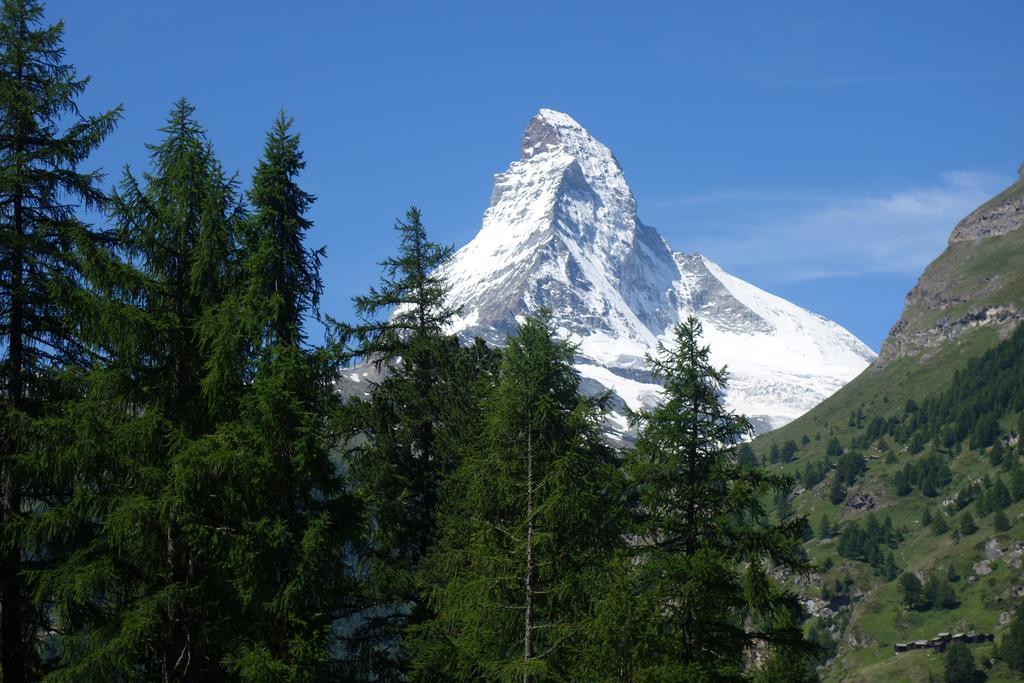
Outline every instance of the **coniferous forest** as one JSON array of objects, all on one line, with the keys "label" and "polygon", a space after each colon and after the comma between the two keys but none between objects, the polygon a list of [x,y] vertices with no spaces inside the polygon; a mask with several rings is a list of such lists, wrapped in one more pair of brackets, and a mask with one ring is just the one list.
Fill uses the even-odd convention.
[{"label": "coniferous forest", "polygon": [[[660,406],[630,415],[638,434],[634,448],[617,448],[603,434],[608,397],[584,395],[573,352],[544,315],[525,320],[501,348],[448,334],[453,315],[440,269],[453,252],[430,240],[419,208],[395,223],[393,255],[382,263],[381,278],[354,301],[355,320],[339,320],[322,297],[321,263],[329,255],[305,241],[314,197],[303,189],[302,125],[283,114],[269,123],[260,161],[248,176],[223,167],[190,101],[170,101],[166,124],[152,135],[147,166],[108,180],[89,160],[130,111],[81,112],[77,101],[89,84],[62,49],[62,29],[35,0],[3,0],[0,22],[0,327],[3,414],[0,432],[0,681],[291,681],[348,680],[640,681],[807,680],[818,651],[803,638],[800,604],[779,579],[812,571],[800,545],[809,528],[802,516],[776,514],[770,501],[788,495],[794,481],[756,468],[736,451],[752,428],[720,403],[727,376],[711,364],[698,321],[690,319],[647,362],[665,389]],[[368,398],[345,398],[335,389],[338,376],[358,363],[380,370]],[[920,414],[924,431],[944,405],[928,403]]]}]

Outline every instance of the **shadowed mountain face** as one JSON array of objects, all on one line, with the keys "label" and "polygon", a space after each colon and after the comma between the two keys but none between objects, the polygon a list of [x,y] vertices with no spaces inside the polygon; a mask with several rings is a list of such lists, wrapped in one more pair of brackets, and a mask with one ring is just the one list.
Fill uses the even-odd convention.
[{"label": "shadowed mountain face", "polygon": [[463,306],[456,330],[465,336],[478,335],[497,345],[513,332],[518,318],[548,308],[557,327],[579,346],[577,367],[593,388],[611,388],[634,409],[657,400],[657,388],[645,371],[643,358],[687,315],[696,315],[702,322],[716,364],[728,364],[732,380],[726,403],[751,417],[761,431],[782,425],[808,410],[858,374],[875,357],[871,350],[840,326],[733,277],[699,254],[674,253],[654,228],[645,225],[638,219],[636,202],[614,155],[570,116],[544,108],[529,123],[522,137],[521,157],[495,178],[495,187],[478,236],[458,251],[445,272],[451,285],[453,303]]}]

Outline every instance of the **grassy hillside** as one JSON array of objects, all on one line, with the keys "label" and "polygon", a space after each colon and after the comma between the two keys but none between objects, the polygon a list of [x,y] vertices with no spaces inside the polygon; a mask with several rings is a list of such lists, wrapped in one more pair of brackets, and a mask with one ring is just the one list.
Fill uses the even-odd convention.
[{"label": "grassy hillside", "polygon": [[[796,514],[807,514],[815,535],[804,546],[822,573],[811,582],[797,588],[806,599],[831,599],[839,604],[851,599],[834,617],[812,620],[830,629],[839,643],[837,655],[822,680],[928,680],[928,671],[939,675],[942,657],[924,652],[894,655],[894,643],[931,638],[939,633],[969,631],[1002,634],[1007,614],[1019,600],[1014,593],[1024,587],[1024,574],[1001,558],[991,563],[992,573],[982,576],[975,574],[975,564],[986,558],[986,546],[993,538],[1007,552],[1024,539],[1024,499],[1013,502],[1003,510],[1010,528],[997,532],[994,512],[980,513],[975,502],[960,508],[942,503],[978,480],[1009,480],[1011,460],[1021,458],[1016,446],[1007,449],[1006,465],[994,468],[989,458],[992,447],[972,450],[967,443],[950,450],[932,442],[912,454],[908,437],[901,443],[889,434],[864,444],[870,421],[877,416],[909,423],[908,398],[919,404],[949,387],[956,371],[965,367],[969,359],[1000,343],[996,331],[979,327],[956,344],[947,345],[926,362],[913,358],[902,359],[878,371],[868,370],[838,394],[796,422],[756,440],[753,445],[758,456],[768,458],[774,444],[783,453],[786,442],[793,441],[799,447],[792,462],[765,465],[802,479],[808,464],[827,462],[828,471],[823,480],[806,489],[799,483],[791,505]],[[884,576],[867,562],[840,555],[842,532],[851,525],[864,526],[872,514],[879,523],[888,519],[902,540],[881,549],[892,554],[899,574],[910,571],[924,578],[934,573],[959,577],[951,583],[958,605],[948,609],[911,610],[904,607],[897,576]],[[916,489],[901,497],[896,490],[896,475],[909,463],[919,463],[934,455],[947,463],[952,477],[930,497]],[[838,502],[832,502],[832,485],[839,472],[840,456],[826,454],[834,438],[846,453],[861,453],[866,467]],[[950,530],[940,534],[922,524],[926,511],[933,517],[942,516]],[[955,537],[965,513],[972,513],[978,530]],[[1005,436],[1014,432],[1020,418],[1019,412],[1001,416]],[[989,680],[1015,680],[1008,670],[997,666],[989,672]],[[977,660],[990,659],[992,644],[972,646]],[[821,523],[825,516],[839,532],[822,537]]]},{"label": "grassy hillside", "polygon": [[[815,534],[804,546],[821,573],[795,586],[817,615],[808,622],[809,633],[822,642],[835,641],[835,651],[821,674],[824,681],[941,681],[943,657],[929,650],[894,654],[893,645],[952,632],[994,633],[1000,641],[1011,611],[1024,597],[1024,535],[1024,493],[1004,499],[992,491],[1023,477],[1020,391],[1007,401],[1007,389],[1024,385],[1024,334],[1011,336],[1024,308],[1024,229],[1006,235],[954,244],[926,269],[889,341],[893,352],[802,418],[754,440],[753,449],[765,466],[793,475],[798,483],[792,499],[779,509],[807,515]],[[908,573],[945,590],[946,597],[912,609],[905,606],[901,578]],[[993,658],[993,643],[971,645],[976,662],[984,663],[988,681],[1022,680]],[[1002,201],[1024,195],[1024,179],[995,198]],[[999,434],[995,441],[977,435],[986,419]],[[1000,306],[998,320],[978,313]],[[1005,388],[996,400],[992,392],[997,384]],[[977,415],[959,409],[978,405]],[[959,394],[951,393],[958,371]],[[963,526],[968,514],[977,529]],[[988,365],[976,361],[987,353]],[[832,529],[822,529],[825,517]]]}]

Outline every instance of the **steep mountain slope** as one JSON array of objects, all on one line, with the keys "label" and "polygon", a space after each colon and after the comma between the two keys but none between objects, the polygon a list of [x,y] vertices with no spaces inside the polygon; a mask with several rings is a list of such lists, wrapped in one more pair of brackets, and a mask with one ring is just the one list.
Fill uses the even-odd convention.
[{"label": "steep mountain slope", "polygon": [[871,350],[840,326],[732,276],[700,254],[673,253],[657,231],[639,221],[635,200],[614,154],[568,115],[543,108],[529,123],[522,138],[521,157],[495,178],[494,191],[479,234],[456,253],[446,272],[452,287],[452,301],[464,311],[455,329],[467,337],[477,335],[500,345],[520,316],[549,308],[558,327],[579,346],[577,367],[594,389],[611,388],[633,409],[656,401],[658,388],[644,369],[644,354],[654,349],[677,322],[692,314],[701,319],[716,364],[728,364],[732,378],[726,404],[750,416],[760,432],[777,427],[802,414],[849,381],[875,357]]},{"label": "steep mountain slope", "polygon": [[[1021,458],[1024,426],[1024,333],[1019,332],[1024,300],[1024,177],[955,226],[946,250],[929,265],[906,300],[905,308],[871,367],[826,401],[790,424],[754,441],[754,451],[769,458],[768,465],[795,474],[799,483],[791,508],[809,515],[816,536],[805,547],[824,570],[822,577],[798,586],[815,616],[810,625],[818,634],[827,629],[840,642],[836,657],[823,672],[824,680],[925,680],[941,671],[941,657],[925,651],[894,655],[895,644],[963,630],[1002,635],[1010,611],[1024,594],[1024,463]],[[908,610],[896,575],[906,573],[952,587],[955,604]],[[888,517],[899,534],[868,555],[850,552],[850,539],[867,527],[872,514],[877,523]],[[999,663],[989,673],[989,680],[1017,680]],[[988,659],[992,644],[973,645],[976,659]],[[772,453],[791,453],[792,462],[770,463]],[[833,533],[821,533],[823,515],[834,525]],[[894,567],[886,565],[890,551]]]}]

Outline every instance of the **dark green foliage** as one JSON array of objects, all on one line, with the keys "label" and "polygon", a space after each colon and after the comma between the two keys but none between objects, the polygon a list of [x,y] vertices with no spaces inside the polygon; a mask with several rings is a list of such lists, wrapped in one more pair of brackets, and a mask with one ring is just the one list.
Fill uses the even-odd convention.
[{"label": "dark green foliage", "polygon": [[918,409],[918,405],[915,400],[911,398],[907,400],[905,405],[904,412],[908,414],[916,413]]},{"label": "dark green foliage", "polygon": [[770,448],[769,457],[769,462],[773,464],[779,462],[781,457],[780,450],[777,444],[773,443]]},{"label": "dark green foliage", "polygon": [[894,487],[896,495],[901,497],[909,495],[913,491],[913,486],[910,480],[909,473],[906,466],[895,474]]},{"label": "dark green foliage", "polygon": [[974,658],[967,644],[961,643],[952,643],[944,654],[943,661],[944,679],[945,683],[975,683],[978,673]]},{"label": "dark green foliage", "polygon": [[[250,194],[252,213],[242,230],[239,293],[224,301],[218,319],[238,322],[245,350],[243,373],[248,379],[237,418],[220,426],[203,458],[210,489],[217,491],[221,506],[208,505],[205,522],[216,528],[210,540],[219,551],[209,560],[234,589],[241,616],[235,623],[220,622],[226,644],[222,665],[243,680],[257,680],[271,671],[288,680],[312,680],[327,675],[335,648],[332,624],[348,607],[353,594],[352,581],[340,559],[350,553],[360,524],[353,496],[347,492],[329,453],[340,445],[332,420],[341,405],[331,387],[336,371],[327,352],[305,347],[302,325],[306,316],[316,315],[322,287],[319,270],[322,251],[307,249],[303,239],[311,224],[305,215],[314,198],[295,184],[304,164],[298,136],[291,132],[291,122],[281,114],[267,137],[263,158],[257,166]],[[235,330],[219,328],[228,339],[220,345],[230,349]]]},{"label": "dark green foliage", "polygon": [[908,451],[911,455],[915,455],[923,451],[924,448],[927,443],[927,438],[923,432],[919,431],[915,431],[912,435],[908,444]]},{"label": "dark green foliage", "polygon": [[502,680],[589,679],[597,674],[593,655],[581,656],[596,628],[595,611],[608,581],[609,558],[624,549],[621,481],[613,452],[602,442],[600,402],[580,396],[578,375],[572,366],[573,348],[557,339],[547,320],[527,319],[504,349],[497,387],[485,400],[483,429],[468,450],[448,484],[440,523],[441,538],[426,560],[423,578],[436,617],[415,628],[412,646],[417,677],[435,680]]},{"label": "dark green foliage", "polygon": [[978,530],[978,528],[971,513],[968,511],[963,514],[960,520],[959,529],[962,536],[966,536],[972,534]]},{"label": "dark green foliage", "polygon": [[636,531],[636,560],[632,563],[637,599],[648,606],[644,626],[632,628],[628,648],[621,644],[613,649],[630,653],[629,671],[639,680],[721,680],[739,677],[746,666],[747,654],[756,642],[774,643],[776,653],[799,653],[805,645],[796,621],[799,611],[796,596],[775,585],[768,574],[773,565],[802,573],[807,567],[797,549],[807,520],[794,516],[777,525],[768,524],[762,502],[766,494],[786,492],[792,483],[786,478],[734,466],[735,445],[751,429],[745,420],[726,411],[718,400],[726,381],[723,372],[709,365],[707,347],[700,346],[701,323],[692,318],[676,328],[672,348],[659,347],[658,355],[648,359],[656,376],[663,382],[666,397],[660,407],[635,415],[640,431],[635,449],[626,457],[631,478],[637,485],[640,510],[644,511]]},{"label": "dark green foliage", "polygon": [[991,494],[991,509],[1000,511],[1006,509],[1012,502],[1012,497],[1010,491],[1003,481],[1001,477],[997,477],[992,487]]},{"label": "dark green foliage", "polygon": [[1010,481],[1010,491],[1012,499],[1016,502],[1024,499],[1024,468],[1018,464],[1011,470]]},{"label": "dark green foliage", "polygon": [[812,488],[825,479],[830,467],[827,462],[822,460],[816,463],[807,463],[804,470],[801,481],[804,487],[808,489]]},{"label": "dark green foliage", "polygon": [[744,442],[737,447],[736,454],[736,461],[738,465],[748,467],[756,467],[758,463],[756,454],[748,442]]},{"label": "dark green foliage", "polygon": [[953,609],[959,605],[954,589],[946,578],[942,577],[937,572],[932,572],[926,581],[923,588],[924,598],[924,603],[933,608],[942,609]]},{"label": "dark green foliage", "polygon": [[826,451],[826,455],[830,457],[837,457],[843,454],[843,449],[837,437],[831,437],[827,445]]},{"label": "dark green foliage", "polygon": [[795,441],[788,439],[781,449],[780,453],[781,461],[784,463],[792,462],[795,458],[798,451],[798,447]]},{"label": "dark green foliage", "polygon": [[952,479],[952,474],[946,458],[938,454],[933,453],[906,464],[896,475],[895,484],[897,494],[903,496],[909,494],[913,488],[918,488],[922,494],[928,497],[935,497]]},{"label": "dark green foliage", "polygon": [[847,492],[847,488],[845,483],[840,477],[834,477],[831,484],[829,492],[829,499],[832,504],[837,505],[842,504],[845,500]]},{"label": "dark green foliage", "polygon": [[835,656],[838,649],[838,643],[836,643],[823,620],[818,619],[813,622],[808,630],[807,639],[811,643],[816,647],[817,651],[816,664],[823,664]]},{"label": "dark green foliage", "polygon": [[1010,337],[978,358],[970,360],[965,368],[957,372],[949,388],[939,396],[924,401],[919,412],[914,416],[912,428],[919,431],[928,439],[939,436],[947,447],[969,440],[971,449],[987,448],[995,443],[999,434],[999,418],[1024,410],[1024,393],[1021,389],[1024,372],[1024,327],[1019,327]]},{"label": "dark green foliage", "polygon": [[883,523],[879,523],[877,518],[873,513],[868,515],[863,525],[859,522],[853,522],[844,527],[837,545],[837,553],[842,557],[864,562],[872,566],[879,575],[894,578],[897,570],[892,553],[884,548],[895,548],[901,540],[901,534],[894,529],[891,519],[887,515]]},{"label": "dark green foliage", "polygon": [[172,109],[161,143],[150,147],[152,171],[140,182],[127,170],[111,206],[124,258],[108,262],[102,277],[94,280],[99,300],[97,346],[104,355],[83,379],[84,397],[66,406],[63,426],[67,441],[55,468],[73,473],[74,494],[64,506],[51,510],[48,527],[75,545],[72,556],[41,576],[39,590],[52,604],[63,633],[59,680],[102,680],[136,676],[149,679],[183,676],[215,677],[229,641],[220,625],[240,616],[226,578],[213,568],[218,551],[216,508],[250,491],[210,489],[216,427],[238,416],[237,400],[245,385],[234,336],[224,335],[219,316],[238,283],[237,236],[242,216],[235,182],[224,175],[189,104],[182,100]]},{"label": "dark green foliage", "polygon": [[1016,607],[1008,627],[999,645],[997,654],[1013,671],[1024,676],[1024,603]]},{"label": "dark green foliage", "polygon": [[860,453],[851,450],[840,457],[836,465],[830,492],[830,499],[833,504],[841,504],[845,499],[848,487],[854,484],[860,475],[865,471],[867,466],[866,461]]},{"label": "dark green foliage", "polygon": [[397,255],[384,261],[381,283],[354,301],[361,321],[355,325],[337,325],[334,330],[352,358],[375,364],[384,374],[367,401],[355,400],[348,407],[354,446],[349,453],[350,475],[366,503],[371,533],[359,555],[366,578],[364,604],[348,646],[364,675],[385,678],[399,677],[409,666],[401,640],[407,628],[431,619],[432,613],[416,582],[422,559],[438,538],[435,518],[443,484],[456,467],[479,414],[479,376],[493,374],[496,358],[482,343],[464,347],[446,329],[456,311],[446,303],[447,285],[437,271],[451,255],[451,249],[429,241],[418,209],[412,208],[395,226],[400,241]]},{"label": "dark green foliage", "polygon": [[841,456],[836,465],[835,470],[835,476],[840,479],[848,486],[853,485],[861,474],[866,470],[867,464],[863,456],[855,451],[851,451]]},{"label": "dark green foliage", "polygon": [[949,526],[943,513],[940,512],[934,516],[931,526],[933,531],[936,535],[940,535],[949,531]]},{"label": "dark green foliage", "polygon": [[970,449],[983,449],[992,446],[999,434],[999,426],[997,413],[986,413],[978,419],[970,435]]},{"label": "dark green foliage", "polygon": [[1003,511],[999,510],[995,515],[993,522],[995,531],[1000,532],[1008,531],[1010,528],[1010,524],[1009,520]]},{"label": "dark green foliage", "polygon": [[354,357],[373,361],[379,366],[391,366],[396,359],[412,356],[423,339],[441,337],[458,309],[446,303],[447,284],[438,270],[451,256],[454,248],[429,241],[418,207],[410,207],[404,220],[397,221],[394,227],[399,236],[399,254],[382,261],[383,274],[379,285],[370,289],[369,294],[354,297],[355,311],[362,321],[356,325],[341,325],[339,331],[344,341],[352,345]]},{"label": "dark green foliage", "polygon": [[[975,500],[979,500],[979,503],[983,503],[983,491],[980,486],[974,484],[964,485],[957,494],[955,505],[957,510],[962,510]],[[982,504],[978,507],[984,507]]]},{"label": "dark green foliage", "polygon": [[1005,448],[1001,439],[996,439],[996,440],[988,454],[989,462],[995,467],[1002,466],[1005,455]]},{"label": "dark green foliage", "polygon": [[63,24],[45,25],[42,4],[33,0],[4,0],[0,9],[0,321],[2,429],[0,439],[0,679],[22,682],[38,664],[38,630],[46,628],[47,613],[32,604],[30,590],[25,584],[26,559],[46,559],[30,548],[24,527],[42,500],[63,499],[67,488],[53,479],[41,456],[51,434],[45,421],[65,390],[55,376],[63,366],[83,367],[91,357],[78,338],[84,269],[81,254],[103,243],[107,236],[90,230],[77,216],[78,204],[99,209],[104,203],[100,173],[79,168],[112,131],[120,116],[120,108],[94,116],[82,116],[76,103],[89,82],[64,61]]},{"label": "dark green foliage", "polygon": [[906,608],[916,610],[928,608],[925,598],[924,588],[921,582],[917,576],[910,572],[906,572],[899,576],[899,583],[903,598],[903,603]]},{"label": "dark green foliage", "polygon": [[818,537],[821,539],[826,539],[835,535],[836,529],[831,522],[827,514],[823,514],[819,523],[818,532]]},{"label": "dark green foliage", "polygon": [[[881,436],[885,433],[886,423],[884,419],[876,415],[869,423],[864,436],[867,442],[869,443],[881,438]],[[884,450],[880,445],[880,450]]]}]

